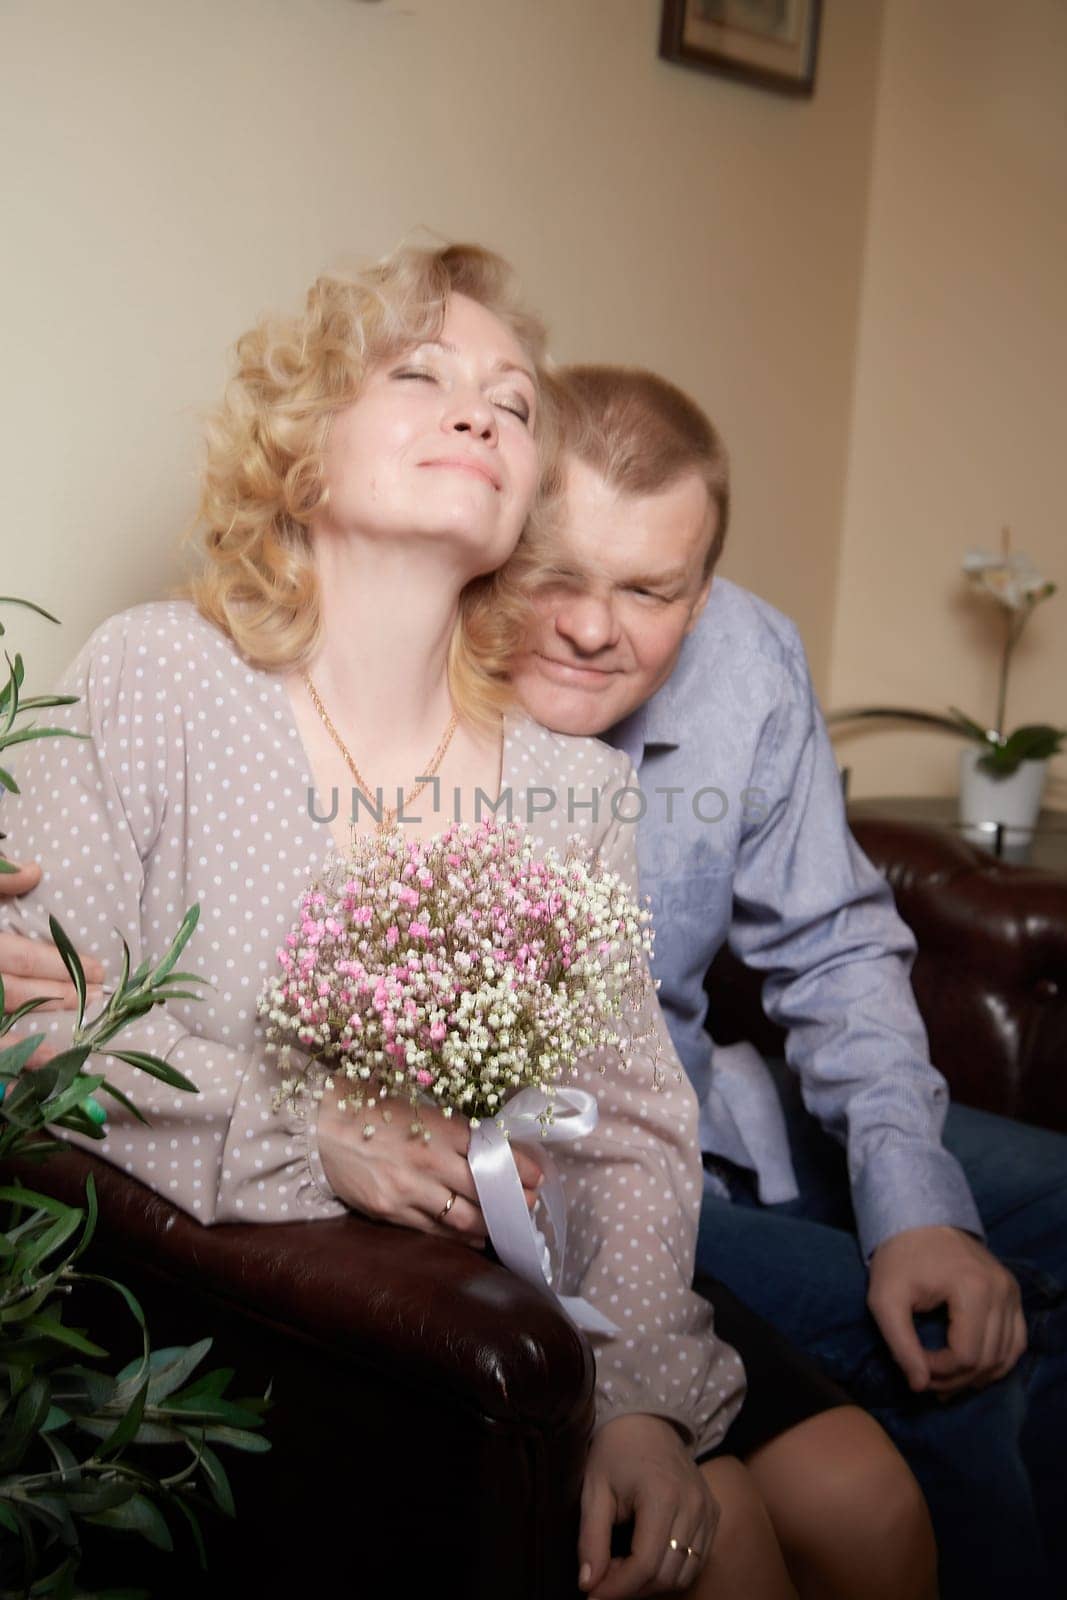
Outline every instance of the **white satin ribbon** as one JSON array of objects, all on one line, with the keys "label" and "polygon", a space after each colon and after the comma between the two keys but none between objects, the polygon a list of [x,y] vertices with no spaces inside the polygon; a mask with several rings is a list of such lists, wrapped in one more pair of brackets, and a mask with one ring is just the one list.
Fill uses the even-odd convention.
[{"label": "white satin ribbon", "polygon": [[[584,1331],[614,1335],[619,1329],[584,1299],[559,1294],[554,1284],[547,1250],[529,1213],[511,1147],[513,1143],[537,1143],[544,1179],[539,1192],[553,1232],[559,1282],[563,1280],[566,1248],[566,1205],[560,1177],[545,1145],[577,1141],[590,1135],[596,1126],[598,1112],[596,1096],[579,1089],[559,1088],[550,1095],[530,1087],[509,1100],[495,1119],[485,1119],[471,1132],[468,1159],[490,1238],[500,1260],[522,1278],[553,1293],[572,1320]],[[539,1117],[551,1104],[554,1120],[543,1125]]]}]

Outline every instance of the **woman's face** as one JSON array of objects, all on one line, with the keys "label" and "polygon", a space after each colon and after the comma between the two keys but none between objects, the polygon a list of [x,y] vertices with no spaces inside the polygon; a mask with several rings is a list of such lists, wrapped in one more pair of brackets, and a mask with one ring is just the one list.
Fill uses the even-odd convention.
[{"label": "woman's face", "polygon": [[357,400],[334,416],[324,455],[328,502],[314,522],[315,531],[445,541],[456,556],[465,579],[500,567],[515,548],[540,477],[535,431],[538,393],[531,363],[513,334],[490,311],[457,293],[450,300],[439,337],[370,368]]}]

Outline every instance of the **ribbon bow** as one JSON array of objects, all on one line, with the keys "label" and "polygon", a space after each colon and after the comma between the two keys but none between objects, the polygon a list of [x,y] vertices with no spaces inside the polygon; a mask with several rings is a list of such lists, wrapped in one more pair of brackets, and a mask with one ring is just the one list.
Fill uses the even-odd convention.
[{"label": "ribbon bow", "polygon": [[[539,1287],[547,1287],[575,1323],[585,1331],[613,1335],[619,1329],[583,1298],[560,1295],[555,1286],[547,1251],[529,1213],[511,1147],[512,1142],[567,1143],[587,1137],[596,1127],[598,1112],[596,1096],[580,1089],[556,1089],[551,1096],[536,1088],[527,1088],[509,1100],[495,1119],[481,1121],[471,1134],[468,1160],[492,1244],[501,1261],[515,1273]],[[563,1280],[566,1249],[566,1204],[558,1171],[547,1150],[542,1149],[539,1158],[544,1175],[541,1193],[555,1240],[559,1282]],[[541,1116],[551,1106],[552,1121],[541,1122]]]}]

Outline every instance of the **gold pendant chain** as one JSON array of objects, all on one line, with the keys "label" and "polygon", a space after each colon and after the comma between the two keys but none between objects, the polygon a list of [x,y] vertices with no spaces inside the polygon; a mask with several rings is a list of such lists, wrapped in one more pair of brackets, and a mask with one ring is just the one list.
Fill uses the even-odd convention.
[{"label": "gold pendant chain", "polygon": [[[440,742],[420,781],[408,793],[397,808],[383,808],[382,818],[376,825],[376,832],[383,832],[394,824],[401,811],[415,801],[436,774],[450,745],[458,724],[457,714],[453,712]],[[344,759],[360,791],[369,802],[374,791],[360,772],[350,752],[339,734],[309,676],[305,671],[303,680],[312,701],[324,725]]]}]

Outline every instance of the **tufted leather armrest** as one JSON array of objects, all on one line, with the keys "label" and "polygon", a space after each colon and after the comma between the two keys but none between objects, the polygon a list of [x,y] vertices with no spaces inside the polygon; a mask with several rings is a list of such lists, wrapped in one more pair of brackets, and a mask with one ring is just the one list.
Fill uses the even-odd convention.
[{"label": "tufted leather armrest", "polygon": [[[101,1212],[91,1265],[130,1286],[144,1303],[155,1347],[213,1336],[212,1363],[236,1367],[243,1394],[272,1387],[268,1456],[226,1455],[238,1502],[238,1523],[210,1530],[211,1578],[199,1594],[253,1593],[266,1596],[328,1590],[339,1571],[352,1573],[354,1593],[440,1592],[442,1571],[456,1578],[450,1593],[543,1600],[576,1594],[577,1519],[583,1462],[593,1421],[593,1362],[588,1344],[547,1296],[471,1248],[357,1217],[276,1226],[232,1225],[204,1228],[143,1185],[96,1158],[71,1149],[44,1162],[18,1165],[20,1179],[78,1205],[90,1171],[97,1186]],[[123,1359],[136,1353],[135,1328],[117,1297],[102,1297],[91,1320],[93,1333]],[[172,1562],[152,1582],[152,1594],[189,1593],[185,1564]]]},{"label": "tufted leather armrest", "polygon": [[[899,912],[917,937],[918,952],[913,971],[913,988],[929,1034],[932,1058],[961,1102],[1067,1131],[1067,878],[1004,863],[944,832],[909,822],[865,818],[852,823],[856,841],[891,883]],[[764,1017],[759,1001],[762,980],[724,951],[709,971],[710,1025],[721,1044],[748,1037],[768,1053],[782,1053],[783,1037]]]}]

